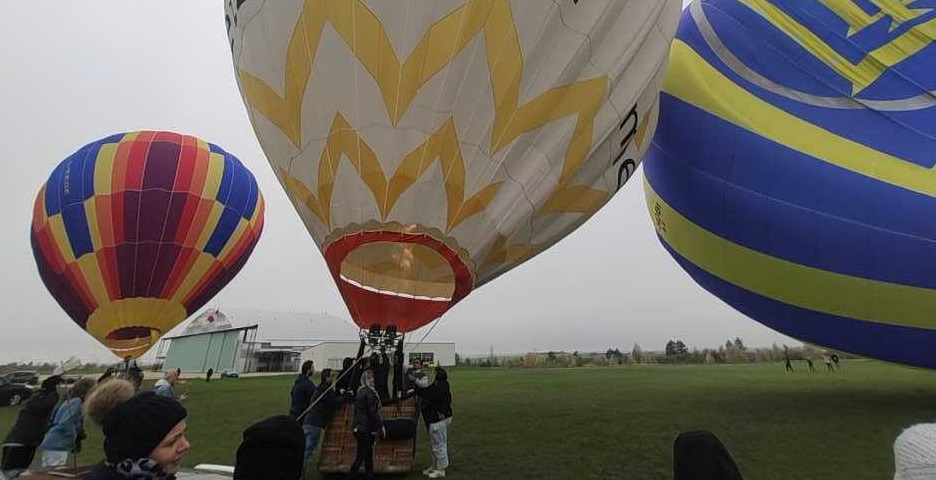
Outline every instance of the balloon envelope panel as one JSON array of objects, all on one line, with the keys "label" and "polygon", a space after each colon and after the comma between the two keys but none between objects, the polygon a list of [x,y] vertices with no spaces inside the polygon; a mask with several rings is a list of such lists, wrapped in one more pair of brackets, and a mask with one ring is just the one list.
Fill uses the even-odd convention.
[{"label": "balloon envelope panel", "polygon": [[680,1],[625,0],[544,2],[540,0],[416,0],[389,2],[354,0],[298,0],[278,2],[226,1],[226,17],[238,82],[255,130],[272,166],[324,257],[356,323],[365,328],[376,324],[406,332],[430,322],[478,287],[536,255],[576,229],[612,197],[634,171],[645,153],[657,119],[659,89],[680,8]]},{"label": "balloon envelope panel", "polygon": [[661,97],[661,120],[645,165],[647,202],[654,225],[664,246],[698,283],[748,316],[788,335],[827,346],[900,363],[935,367],[936,318],[932,314],[936,301],[936,179],[932,171],[936,155],[936,2],[843,1],[743,0],[706,0],[692,4],[683,14]]},{"label": "balloon envelope panel", "polygon": [[39,192],[34,205],[31,243],[41,278],[58,303],[77,324],[119,356],[135,358],[145,353],[161,336],[207,302],[237,274],[249,256],[262,233],[264,204],[254,177],[239,160],[218,147],[193,137],[167,132],[141,131],[117,134],[86,145],[57,166]]}]

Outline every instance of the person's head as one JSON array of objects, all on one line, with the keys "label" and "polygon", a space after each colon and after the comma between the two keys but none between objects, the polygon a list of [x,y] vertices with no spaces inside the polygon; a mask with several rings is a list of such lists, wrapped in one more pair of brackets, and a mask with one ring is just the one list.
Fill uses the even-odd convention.
[{"label": "person's head", "polygon": [[417,358],[411,362],[412,368],[414,370],[421,370],[423,366],[421,359]]},{"label": "person's head", "polygon": [[54,375],[45,379],[40,385],[40,390],[46,393],[51,393],[56,391],[58,385],[63,383],[64,379],[59,375]]},{"label": "person's head", "polygon": [[314,368],[314,363],[310,360],[306,360],[301,366],[301,376],[308,376],[312,375]]},{"label": "person's head", "polygon": [[158,468],[167,475],[174,475],[179,469],[182,458],[190,446],[185,436],[187,411],[179,401],[147,391],[136,395],[134,387],[130,382],[123,380],[111,380],[95,388],[84,404],[85,414],[95,422],[101,425],[104,436],[105,461],[109,467],[125,473],[135,468]]},{"label": "person's head", "polygon": [[178,379],[179,378],[179,374],[178,370],[171,370],[167,372],[166,373],[164,377],[170,384],[174,384]]},{"label": "person's head", "polygon": [[354,360],[350,357],[345,357],[343,360],[342,364],[342,368],[343,370],[347,370],[351,368],[354,362]]},{"label": "person's head", "polygon": [[331,368],[326,368],[321,371],[321,378],[320,376],[321,384],[327,385],[332,383],[334,379],[333,378],[333,372]]},{"label": "person's head", "polygon": [[905,429],[896,439],[893,446],[894,451],[895,469],[894,480],[919,480],[936,478],[936,423],[921,423]]},{"label": "person's head", "polygon": [[96,384],[95,380],[88,378],[80,378],[72,387],[69,394],[71,398],[80,398],[83,402],[88,395],[94,388]]},{"label": "person's head", "polygon": [[374,371],[370,369],[366,369],[362,372],[361,379],[361,386],[364,387],[374,388],[375,379],[374,375]]},{"label": "person's head", "polygon": [[305,435],[300,425],[292,416],[280,415],[265,419],[250,426],[243,433],[243,440],[236,453],[236,463],[233,478],[237,480],[300,480],[303,474],[305,445]]}]

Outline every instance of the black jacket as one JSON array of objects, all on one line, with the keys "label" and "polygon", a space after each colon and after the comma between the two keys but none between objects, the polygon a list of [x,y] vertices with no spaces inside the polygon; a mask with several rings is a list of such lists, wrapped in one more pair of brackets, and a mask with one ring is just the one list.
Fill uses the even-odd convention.
[{"label": "black jacket", "polygon": [[391,369],[390,358],[385,354],[381,354],[372,363],[371,367],[375,374],[375,387],[382,401],[386,401],[390,398],[389,377]]},{"label": "black jacket", "polygon": [[39,446],[49,425],[52,413],[59,400],[59,394],[54,391],[39,391],[23,403],[15,422],[5,439],[4,443],[19,443],[29,446]]},{"label": "black jacket", "polygon": [[453,416],[451,405],[452,399],[450,387],[447,378],[447,372],[439,366],[436,371],[434,382],[424,389],[417,390],[418,394],[421,398],[422,412],[424,420],[427,425],[438,422]]},{"label": "black jacket", "polygon": [[330,388],[330,384],[323,383],[317,388],[313,397],[313,402],[317,401],[308,414],[305,421],[319,427],[324,428],[330,420],[334,410],[343,404],[343,400],[338,395],[333,388]]},{"label": "black jacket", "polygon": [[316,388],[313,382],[305,375],[299,374],[294,382],[291,392],[291,402],[289,414],[295,418],[303,412],[308,407],[315,392]]},{"label": "black jacket", "polygon": [[374,432],[380,430],[383,425],[379,412],[380,406],[378,398],[376,393],[372,388],[359,388],[354,400],[354,411],[352,427],[353,431],[362,432]]}]

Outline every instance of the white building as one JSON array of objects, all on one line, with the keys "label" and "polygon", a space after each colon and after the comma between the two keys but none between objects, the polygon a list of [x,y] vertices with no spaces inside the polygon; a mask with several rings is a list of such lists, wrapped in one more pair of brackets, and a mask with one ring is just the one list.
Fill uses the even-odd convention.
[{"label": "white building", "polygon": [[[312,360],[317,371],[326,368],[338,370],[342,368],[343,359],[347,357],[354,357],[358,352],[360,341],[325,341],[312,346],[301,353],[301,362]],[[430,363],[441,366],[450,366],[455,365],[455,357],[456,351],[454,342],[436,342],[408,343],[404,342],[404,359],[408,364],[417,358],[426,363]]]},{"label": "white building", "polygon": [[[165,370],[179,368],[188,373],[205,372],[210,368],[219,373],[227,368],[240,372],[296,372],[304,360],[313,359],[317,368],[341,368],[342,359],[347,356],[354,357],[359,346],[358,328],[352,321],[324,313],[316,314],[235,309],[207,309],[183,326],[180,334],[165,337],[160,343],[156,355],[156,361]],[[407,362],[417,357],[446,366],[455,364],[455,342],[432,342],[403,346]]]}]

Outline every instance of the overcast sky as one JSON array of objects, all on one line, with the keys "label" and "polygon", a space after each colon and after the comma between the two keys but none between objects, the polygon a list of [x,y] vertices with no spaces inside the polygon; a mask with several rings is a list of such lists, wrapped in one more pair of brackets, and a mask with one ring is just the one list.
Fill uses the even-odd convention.
[{"label": "overcast sky", "polygon": [[[72,354],[88,360],[111,361],[117,359],[65,316],[41,282],[29,248],[29,227],[34,196],[56,164],[83,145],[115,132],[143,129],[170,130],[193,135],[219,145],[240,158],[257,177],[267,203],[267,221],[261,240],[246,267],[208,306],[329,313],[347,318],[348,314],[318,252],[267,163],[252,130],[234,80],[221,0],[93,1],[72,2],[31,0],[6,3],[0,21],[0,136],[1,150],[0,201],[5,213],[0,239],[0,306],[0,361],[65,358]],[[471,294],[443,318],[428,339],[456,341],[458,351],[468,353],[542,351],[553,349],[592,351],[616,347],[629,350],[636,341],[645,349],[662,349],[668,338],[682,339],[690,347],[716,346],[738,335],[750,346],[793,341],[739,314],[695,284],[660,246],[645,208],[641,169],[612,201],[578,231],[543,254]]]}]

